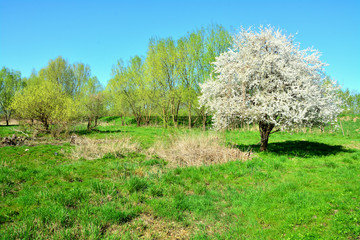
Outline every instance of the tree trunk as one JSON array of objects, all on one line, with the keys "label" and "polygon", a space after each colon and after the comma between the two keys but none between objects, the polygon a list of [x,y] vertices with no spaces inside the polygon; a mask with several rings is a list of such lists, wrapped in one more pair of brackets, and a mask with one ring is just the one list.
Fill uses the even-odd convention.
[{"label": "tree trunk", "polygon": [[164,128],[167,128],[167,124],[168,126],[167,121],[167,114],[165,108],[161,109],[163,110],[163,120]]},{"label": "tree trunk", "polygon": [[91,129],[91,121],[92,121],[90,117],[88,117],[88,119],[87,130],[90,131]]},{"label": "tree trunk", "polygon": [[172,111],[171,109],[172,115],[172,119],[174,127],[176,128],[178,127],[177,116],[176,110],[174,105],[172,105]]},{"label": "tree trunk", "polygon": [[176,129],[178,126],[177,117],[174,115],[172,115],[173,124]]},{"label": "tree trunk", "polygon": [[6,125],[7,126],[9,126],[9,121],[11,117],[11,111],[5,111]]},{"label": "tree trunk", "polygon": [[47,133],[48,131],[49,133],[49,125],[47,120],[44,121],[44,125]]},{"label": "tree trunk", "polygon": [[260,151],[266,151],[267,149],[269,136],[271,132],[271,131],[274,127],[274,124],[270,123],[265,123],[267,122],[260,121],[259,123],[259,127],[261,138],[261,142]]},{"label": "tree trunk", "polygon": [[140,127],[141,125],[141,117],[136,117],[137,127]]},{"label": "tree trunk", "polygon": [[191,107],[191,103],[189,103],[188,114],[188,126],[190,130],[192,127],[192,122]]},{"label": "tree trunk", "polygon": [[[120,114],[119,116],[121,120],[121,125],[124,126],[125,124],[124,120],[125,122],[123,114]],[[115,121],[113,122],[115,123]],[[114,124],[114,125],[115,125],[116,124]]]},{"label": "tree trunk", "polygon": [[206,112],[203,116],[203,123],[202,126],[203,124],[202,129],[204,132],[206,129],[207,113],[206,115]]}]

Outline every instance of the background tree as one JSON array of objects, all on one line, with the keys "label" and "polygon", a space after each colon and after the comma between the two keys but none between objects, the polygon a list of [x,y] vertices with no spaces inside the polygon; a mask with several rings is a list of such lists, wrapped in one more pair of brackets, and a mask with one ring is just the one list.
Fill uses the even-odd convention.
[{"label": "background tree", "polygon": [[[199,59],[197,64],[197,68],[198,76],[197,83],[195,86],[195,90],[199,97],[201,91],[200,84],[204,83],[213,70],[215,65],[212,64],[215,60],[217,56],[226,51],[227,51],[232,44],[232,38],[229,32],[225,28],[220,25],[212,25],[202,30],[204,35],[203,40],[203,44],[204,48],[203,53]],[[206,127],[207,115],[206,110],[203,106],[199,106],[197,101],[198,115],[202,116],[202,127],[204,131]]]},{"label": "background tree", "polygon": [[124,64],[122,60],[119,60],[117,66],[113,68],[113,78],[110,79],[106,88],[106,92],[108,93],[108,105],[110,114],[120,117],[123,127],[125,123],[125,117],[131,115],[129,106],[125,95],[121,93],[122,89],[121,90],[122,86],[121,81],[119,78],[125,77],[124,74]]},{"label": "background tree", "polygon": [[91,75],[91,70],[89,66],[82,63],[70,64],[61,57],[49,61],[48,65],[37,73],[34,70],[31,75],[25,82],[26,87],[16,96],[16,100],[13,105],[18,115],[27,120],[36,120],[42,122],[48,132],[51,124],[67,124],[72,120],[81,120],[86,118],[88,122],[88,128],[90,129],[96,126],[98,118],[104,114],[106,99],[105,94],[101,93],[102,89],[101,85],[98,79]]},{"label": "background tree", "polygon": [[11,70],[5,67],[3,67],[0,72],[0,112],[4,115],[7,127],[9,125],[9,121],[12,115],[13,111],[12,107],[11,109],[11,104],[14,96],[17,91],[18,91],[23,87],[24,83],[22,79],[21,78],[21,73],[18,71]]},{"label": "background tree", "polygon": [[324,77],[323,68],[324,64],[319,59],[319,51],[311,49],[299,50],[299,44],[294,43],[292,35],[286,36],[279,30],[275,30],[270,27],[265,28],[261,27],[258,33],[251,30],[242,30],[239,35],[234,38],[234,44],[233,48],[217,57],[214,65],[217,76],[201,85],[202,89],[201,103],[214,113],[213,118],[216,128],[225,128],[234,122],[245,121],[258,123],[261,137],[261,151],[266,151],[268,143],[268,138],[274,127],[279,130],[292,128],[296,126],[315,126],[335,121],[337,115],[341,112],[340,101],[336,94],[336,89],[333,84],[322,85]]},{"label": "background tree", "polygon": [[151,39],[150,41],[146,59],[146,75],[149,80],[152,93],[153,91],[153,104],[155,104],[159,115],[163,121],[164,127],[168,127],[169,121],[172,121],[173,125],[177,127],[178,121],[178,116],[182,100],[181,91],[181,84],[179,79],[176,74],[176,59],[177,61],[176,45],[175,41],[170,38],[164,39]]},{"label": "background tree", "polygon": [[87,81],[86,81],[81,89],[81,97],[79,100],[79,104],[78,109],[83,109],[81,115],[87,118],[87,130],[91,130],[96,127],[97,127],[98,123],[98,119],[106,114],[106,105],[107,97],[103,90],[103,88],[100,83],[97,77],[89,77]]},{"label": "background tree", "polygon": [[48,81],[52,81],[58,84],[63,92],[74,99],[76,95],[80,91],[81,85],[85,79],[89,77],[89,72],[90,70],[88,66],[83,64],[78,64],[70,65],[67,61],[60,56],[53,60],[50,60],[47,66],[39,71],[39,77],[43,78]]},{"label": "background tree", "polygon": [[191,33],[186,37],[180,38],[177,43],[177,53],[176,72],[181,82],[182,99],[187,108],[188,116],[188,127],[191,128],[192,126],[192,114],[194,106],[196,103],[198,94],[197,93],[198,76],[199,70],[197,67],[202,55],[203,49],[203,41],[201,31]]},{"label": "background tree", "polygon": [[122,61],[118,61],[118,65],[113,68],[113,79],[111,79],[109,83],[108,88],[112,94],[112,99],[121,101],[120,104],[122,104],[130,110],[136,121],[138,126],[140,126],[143,118],[148,114],[152,114],[151,113],[150,105],[148,95],[148,86],[146,80],[144,76],[144,61],[140,56],[136,56],[131,58],[127,66]]},{"label": "background tree", "polygon": [[360,113],[360,94],[356,93],[357,92],[352,92],[348,89],[342,90],[344,89],[340,89],[338,92],[339,96],[342,100],[343,104],[342,105],[342,110],[343,108],[342,114],[349,115],[349,114],[356,115]]},{"label": "background tree", "polygon": [[69,74],[70,77],[72,81],[70,89],[71,89],[70,95],[74,98],[77,98],[84,94],[84,90],[86,91],[85,92],[92,88],[97,88],[101,85],[97,79],[96,77],[92,79],[91,78],[91,69],[89,65],[86,65],[82,63],[77,63],[72,65],[71,64],[71,68],[72,74]]},{"label": "background tree", "polygon": [[63,124],[69,122],[75,114],[75,108],[72,99],[64,93],[58,85],[52,81],[48,81],[40,79],[37,84],[31,84],[27,86],[21,91],[17,92],[11,107],[16,111],[17,115],[24,119],[33,119],[41,122],[43,125],[46,131],[50,131],[50,124]]},{"label": "background tree", "polygon": [[191,129],[193,120],[193,114],[202,115],[203,123],[205,127],[206,119],[206,115],[203,107],[198,111],[198,97],[200,93],[199,83],[204,82],[212,68],[211,62],[215,61],[215,57],[228,49],[231,45],[231,36],[221,25],[212,25],[212,26],[193,31],[176,41],[176,42],[170,38],[158,39],[151,39],[149,45],[145,63],[146,69],[145,74],[148,79],[150,90],[153,94],[152,104],[156,106],[157,113],[162,119],[165,127],[170,123],[177,127],[179,114],[187,112],[188,118],[188,125]]}]

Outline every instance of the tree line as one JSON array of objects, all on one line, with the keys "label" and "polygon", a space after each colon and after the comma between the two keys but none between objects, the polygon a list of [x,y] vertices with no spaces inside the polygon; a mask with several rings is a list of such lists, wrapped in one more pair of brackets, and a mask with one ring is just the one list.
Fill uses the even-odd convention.
[{"label": "tree line", "polygon": [[215,25],[210,27],[191,32],[177,40],[170,38],[154,38],[150,39],[147,52],[146,57],[135,56],[127,62],[121,60],[112,68],[112,77],[107,86],[107,90],[111,99],[110,102],[114,114],[121,116],[133,115],[136,120],[138,127],[142,124],[148,124],[152,116],[156,116],[160,118],[164,127],[171,125],[177,127],[180,115],[188,117],[188,125],[190,129],[194,122],[201,118],[204,127],[206,120],[206,113],[204,108],[199,108],[198,97],[200,94],[200,84],[204,82],[209,76],[212,70],[211,64],[220,53],[225,51],[232,45],[232,38],[229,32],[220,25]]},{"label": "tree line", "polygon": [[[130,115],[135,119],[137,126],[149,124],[154,117],[159,119],[164,127],[171,126],[178,127],[180,117],[186,117],[188,128],[193,127],[195,123],[199,123],[204,129],[208,118],[205,107],[201,107],[198,100],[201,93],[201,86],[213,73],[213,63],[220,54],[228,50],[233,44],[233,37],[222,25],[212,25],[208,27],[195,30],[176,40],[172,38],[150,38],[147,51],[145,56],[135,56],[126,61],[120,60],[112,67],[112,76],[106,87],[102,86],[96,76],[92,75],[90,66],[83,63],[77,63],[71,64],[61,56],[49,61],[47,66],[37,72],[33,72],[29,78],[22,78],[20,72],[3,67],[0,72],[0,112],[8,125],[11,118],[15,117],[24,119],[35,127],[40,127],[37,123],[41,123],[42,128],[46,131],[56,128],[60,129],[72,123],[86,120],[88,131],[97,126],[99,117],[106,115],[118,116],[122,119]],[[352,93],[348,90],[339,90],[339,96],[344,99],[343,114],[360,114],[360,94]]]}]

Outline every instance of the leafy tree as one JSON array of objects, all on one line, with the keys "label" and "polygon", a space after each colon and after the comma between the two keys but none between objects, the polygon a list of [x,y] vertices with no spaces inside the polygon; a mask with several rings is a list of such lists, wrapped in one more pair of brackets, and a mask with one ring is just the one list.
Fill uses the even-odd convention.
[{"label": "leafy tree", "polygon": [[[201,91],[200,88],[200,84],[204,83],[213,70],[214,68],[213,63],[218,55],[228,50],[233,43],[232,38],[228,31],[220,25],[212,25],[207,28],[202,30],[204,35],[203,39],[204,43],[204,48],[203,54],[199,60],[198,65],[198,78],[196,86],[196,91],[199,96]],[[203,130],[205,130],[207,118],[206,110],[202,105],[196,109],[199,109],[198,114],[202,116],[202,120]]]},{"label": "leafy tree", "polygon": [[74,70],[78,70],[79,66],[71,66],[68,62],[60,56],[53,60],[50,60],[47,67],[40,70],[39,77],[46,79],[44,80],[52,81],[56,83],[60,86],[61,90],[69,96],[74,97],[78,90],[80,84],[77,80],[83,76],[79,75],[75,76],[73,69]]},{"label": "leafy tree", "polygon": [[21,89],[23,85],[23,81],[21,78],[21,73],[18,71],[11,70],[5,67],[3,67],[0,72],[0,112],[2,112],[5,117],[6,123],[6,125],[9,125],[9,121],[12,115],[13,111],[12,107],[11,109],[11,104],[15,93]]},{"label": "leafy tree", "polygon": [[50,124],[64,124],[70,121],[75,114],[75,107],[71,98],[65,94],[57,83],[41,79],[38,79],[37,83],[27,85],[23,90],[16,93],[14,100],[11,106],[21,118],[29,120],[30,119],[36,120],[41,122],[45,128],[46,131],[50,131]]},{"label": "leafy tree", "polygon": [[151,114],[151,105],[148,100],[148,86],[146,80],[144,76],[144,61],[140,56],[136,56],[131,58],[127,66],[122,61],[118,61],[118,65],[113,68],[113,79],[109,83],[110,92],[112,93],[113,99],[121,101],[117,104],[121,104],[129,109],[137,122],[137,126],[140,126],[143,118],[148,114]]},{"label": "leafy tree", "polygon": [[81,97],[79,100],[80,105],[77,109],[83,109],[83,113],[81,115],[86,117],[88,122],[87,127],[88,131],[94,128],[98,125],[98,120],[100,117],[105,115],[106,111],[106,102],[107,98],[99,81],[96,77],[90,77],[84,84],[81,90]]},{"label": "leafy tree", "polygon": [[105,114],[106,110],[105,109],[106,103],[105,105],[106,99],[106,95],[105,97],[104,92],[98,92],[98,93],[90,95],[87,102],[86,101],[85,106],[87,111],[88,121],[87,129],[90,130],[94,128],[98,125],[98,119]]},{"label": "leafy tree", "polygon": [[90,88],[95,88],[95,89],[101,85],[97,79],[94,79],[97,77],[91,79],[91,69],[89,65],[86,65],[82,63],[78,63],[71,65],[71,68],[72,74],[69,74],[72,79],[72,81],[70,89],[71,89],[70,93],[73,98],[81,98],[85,91],[86,93]]},{"label": "leafy tree", "polygon": [[275,127],[279,130],[292,128],[296,126],[315,126],[335,121],[337,115],[341,112],[340,101],[336,94],[336,89],[332,84],[322,85],[324,77],[323,69],[324,63],[319,60],[319,51],[311,49],[299,50],[299,44],[293,43],[293,37],[284,35],[280,30],[275,30],[271,27],[261,28],[259,33],[250,30],[242,30],[239,35],[234,38],[234,44],[233,48],[217,57],[214,65],[217,76],[201,85],[202,89],[201,104],[214,113],[213,118],[216,128],[224,128],[234,122],[245,121],[258,123],[261,137],[261,152],[267,149],[269,135]]},{"label": "leafy tree", "polygon": [[343,103],[342,108],[343,109],[342,114],[351,114],[355,115],[360,113],[360,94],[358,94],[354,92],[352,92],[348,89],[344,90],[339,90],[338,94],[342,100]]},{"label": "leafy tree", "polygon": [[166,128],[169,123],[170,117],[174,125],[177,127],[179,110],[182,102],[181,85],[180,81],[176,74],[176,46],[175,41],[170,38],[164,39],[151,39],[146,59],[146,75],[150,82],[151,90],[153,93],[153,104],[155,104]]},{"label": "leafy tree", "polygon": [[196,103],[198,95],[197,91],[197,87],[199,78],[198,75],[199,73],[198,64],[201,58],[203,50],[203,43],[201,31],[197,31],[190,34],[186,37],[180,38],[177,43],[177,53],[176,72],[178,76],[181,81],[181,86],[182,96],[183,102],[187,105],[188,119],[188,127],[191,128],[192,126],[192,117],[193,107]]},{"label": "leafy tree", "polygon": [[118,78],[122,78],[125,77],[124,70],[124,63],[120,60],[119,59],[117,66],[113,68],[113,78],[109,80],[106,90],[108,94],[108,104],[110,112],[112,115],[119,116],[123,126],[125,122],[125,116],[130,115],[130,109],[128,104],[127,97],[123,94],[122,93],[122,81]]}]

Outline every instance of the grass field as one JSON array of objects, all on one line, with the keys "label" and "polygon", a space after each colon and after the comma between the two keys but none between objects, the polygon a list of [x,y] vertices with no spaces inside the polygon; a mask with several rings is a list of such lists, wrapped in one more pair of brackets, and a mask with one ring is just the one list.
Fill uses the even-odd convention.
[{"label": "grass field", "polygon": [[[47,144],[0,148],[0,239],[230,239],[360,239],[360,119],[342,120],[342,128],[301,132],[280,132],[270,136],[268,152],[258,152],[260,138],[258,130],[237,130],[218,133],[226,146],[232,146],[244,151],[252,150],[252,158],[245,161],[231,161],[227,163],[196,167],[170,167],[167,161],[147,152],[159,142],[168,143],[172,137],[180,135],[201,135],[201,130],[169,129],[150,127],[120,126],[119,122],[109,121],[90,133],[79,127],[76,131],[80,138],[89,138],[100,142],[104,139],[129,139],[133,145],[127,151],[107,153],[97,159],[75,158],[71,156],[78,146],[71,145],[68,140],[60,141],[49,138]],[[0,137],[14,134],[13,127],[0,126]]]}]

